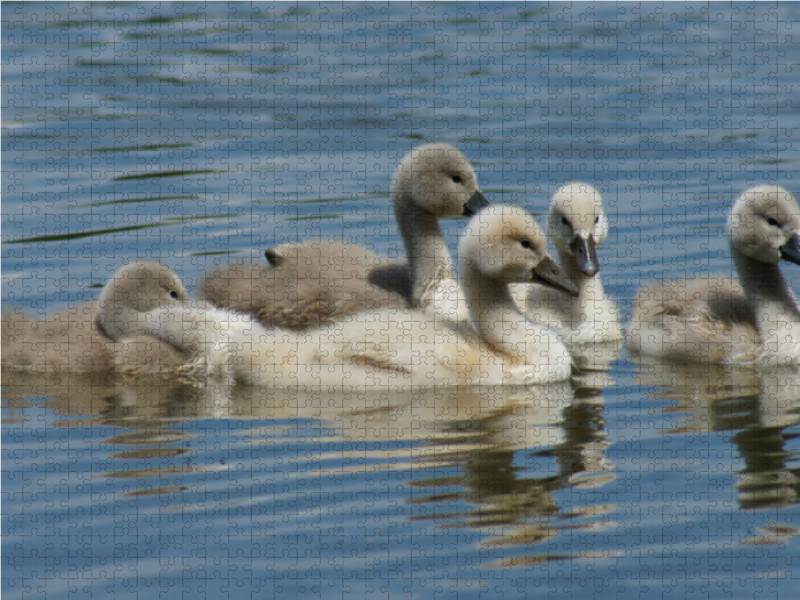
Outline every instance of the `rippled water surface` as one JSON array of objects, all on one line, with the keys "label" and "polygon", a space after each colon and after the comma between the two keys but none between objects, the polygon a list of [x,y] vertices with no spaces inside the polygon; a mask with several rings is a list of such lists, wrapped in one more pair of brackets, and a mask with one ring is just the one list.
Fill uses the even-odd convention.
[{"label": "rippled water surface", "polygon": [[[470,158],[489,200],[517,203],[541,216],[556,185],[577,179],[597,185],[603,193],[613,232],[599,252],[606,289],[626,314],[642,281],[731,270],[724,225],[731,202],[747,187],[769,181],[800,193],[797,182],[799,8],[796,4],[445,5],[2,3],[2,307],[40,316],[92,298],[114,270],[135,257],[159,258],[178,271],[192,291],[204,275],[233,258],[262,261],[264,249],[276,242],[336,238],[393,255],[403,254],[387,195],[390,177],[401,156],[423,140],[453,142]],[[95,378],[26,376],[3,371],[2,591],[4,598],[131,597],[305,597],[796,598],[800,592],[800,416],[800,374],[649,363],[618,348],[602,348],[599,362],[608,368],[567,385],[524,389],[381,390],[346,394],[113,381]],[[463,220],[444,222],[453,249]],[[783,268],[797,293],[798,270]]]}]

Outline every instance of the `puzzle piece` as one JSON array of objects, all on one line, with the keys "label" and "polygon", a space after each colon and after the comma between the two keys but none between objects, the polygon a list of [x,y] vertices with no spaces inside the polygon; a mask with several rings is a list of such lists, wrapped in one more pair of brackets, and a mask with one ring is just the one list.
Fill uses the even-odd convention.
[{"label": "puzzle piece", "polygon": [[770,598],[798,597],[800,394],[795,267],[800,251],[793,131],[796,127],[793,45],[797,8],[792,4],[634,4],[286,4],[3,3],[3,194],[2,299],[3,597],[461,597]]}]

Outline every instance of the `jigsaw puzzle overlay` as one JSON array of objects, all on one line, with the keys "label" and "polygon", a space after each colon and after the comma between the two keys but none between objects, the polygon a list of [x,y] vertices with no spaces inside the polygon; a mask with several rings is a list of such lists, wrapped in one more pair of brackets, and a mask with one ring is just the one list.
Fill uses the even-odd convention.
[{"label": "jigsaw puzzle overlay", "polygon": [[797,598],[800,594],[800,415],[800,222],[794,37],[800,16],[798,4],[583,4],[71,3],[3,3],[2,220],[2,593],[4,598],[138,597],[569,598]]}]

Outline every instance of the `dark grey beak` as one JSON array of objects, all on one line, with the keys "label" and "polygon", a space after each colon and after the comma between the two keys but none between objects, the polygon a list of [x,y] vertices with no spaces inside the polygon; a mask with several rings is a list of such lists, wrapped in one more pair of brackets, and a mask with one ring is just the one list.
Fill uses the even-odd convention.
[{"label": "dark grey beak", "polygon": [[578,288],[571,282],[567,276],[550,257],[545,257],[533,271],[534,278],[534,282],[565,292],[573,296],[577,296],[579,292]]},{"label": "dark grey beak", "polygon": [[599,264],[596,253],[596,248],[593,234],[587,240],[577,235],[570,245],[572,251],[579,270],[586,276],[591,277],[595,275],[599,270]]},{"label": "dark grey beak", "polygon": [[800,265],[800,237],[796,233],[791,236],[791,238],[780,248],[781,256],[784,260]]},{"label": "dark grey beak", "polygon": [[464,208],[463,216],[467,217],[471,217],[479,213],[484,208],[490,206],[490,204],[481,191],[476,191],[471,197],[465,205]]},{"label": "dark grey beak", "polygon": [[268,261],[273,267],[277,267],[281,263],[283,256],[277,251],[276,247],[269,247],[265,252],[265,256]]}]

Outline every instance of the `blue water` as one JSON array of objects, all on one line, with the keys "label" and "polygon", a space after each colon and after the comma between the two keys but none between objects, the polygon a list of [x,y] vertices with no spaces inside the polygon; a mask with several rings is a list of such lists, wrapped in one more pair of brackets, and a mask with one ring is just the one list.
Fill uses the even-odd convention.
[{"label": "blue water", "polygon": [[[454,143],[470,158],[489,200],[516,203],[541,216],[557,184],[585,180],[602,190],[613,233],[599,251],[605,286],[627,319],[631,299],[643,281],[732,270],[723,226],[733,199],[752,184],[778,183],[798,194],[796,137],[800,121],[795,36],[800,10],[797,4],[238,4],[2,3],[2,302],[39,316],[91,298],[118,267],[134,257],[157,257],[178,271],[191,291],[205,274],[234,257],[263,261],[263,249],[277,242],[325,238],[365,245],[380,253],[403,254],[387,194],[392,171],[408,149],[428,140]],[[308,397],[244,388],[224,397],[196,387],[2,375],[2,591],[4,598],[149,597],[771,598],[800,596],[800,462],[797,377],[780,373],[777,387],[740,373],[641,366],[621,349],[604,377],[567,390],[473,390]],[[444,222],[453,250],[464,221]],[[798,293],[798,271],[783,269]]]}]

